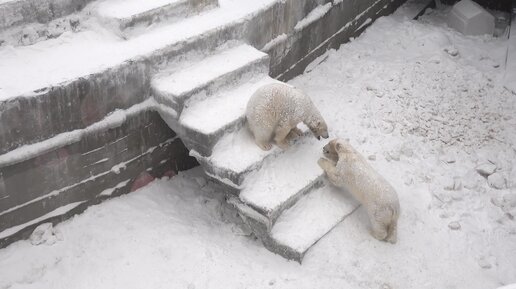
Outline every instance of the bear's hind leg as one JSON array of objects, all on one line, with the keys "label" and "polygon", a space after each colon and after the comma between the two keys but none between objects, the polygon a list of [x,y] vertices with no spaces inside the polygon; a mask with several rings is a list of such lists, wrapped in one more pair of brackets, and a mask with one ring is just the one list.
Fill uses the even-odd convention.
[{"label": "bear's hind leg", "polygon": [[388,241],[390,243],[395,244],[397,241],[397,222],[396,220],[392,220],[390,226],[389,225],[388,235],[386,241]]},{"label": "bear's hind leg", "polygon": [[262,150],[267,151],[272,149],[271,138],[271,132],[269,131],[263,131],[263,127],[261,132],[260,130],[253,132],[255,142]]},{"label": "bear's hind leg", "polygon": [[288,149],[289,145],[287,137],[291,130],[291,129],[292,128],[285,124],[280,124],[276,127],[274,139],[276,143],[279,147],[283,149]]},{"label": "bear's hind leg", "polygon": [[387,238],[388,234],[388,229],[387,227],[381,219],[382,218],[378,219],[378,212],[371,212],[371,210],[368,214],[370,218],[370,220],[372,227],[372,231],[371,233],[373,237],[379,240],[383,241]]}]

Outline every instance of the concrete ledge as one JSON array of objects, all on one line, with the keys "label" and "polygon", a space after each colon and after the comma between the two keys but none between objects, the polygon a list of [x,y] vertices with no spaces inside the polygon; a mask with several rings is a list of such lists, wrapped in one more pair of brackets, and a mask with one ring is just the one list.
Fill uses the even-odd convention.
[{"label": "concrete ledge", "polygon": [[100,120],[116,109],[124,109],[141,102],[149,95],[149,67],[141,63],[128,62],[122,65],[88,77],[79,79],[67,84],[38,91],[36,96],[23,96],[0,103],[0,155],[23,145],[38,142],[54,136],[60,133],[86,127]]},{"label": "concrete ledge", "polygon": [[45,23],[49,22],[54,19],[59,18],[80,10],[93,0],[14,0],[1,4],[0,5],[0,26],[0,31],[14,26],[32,22]]}]

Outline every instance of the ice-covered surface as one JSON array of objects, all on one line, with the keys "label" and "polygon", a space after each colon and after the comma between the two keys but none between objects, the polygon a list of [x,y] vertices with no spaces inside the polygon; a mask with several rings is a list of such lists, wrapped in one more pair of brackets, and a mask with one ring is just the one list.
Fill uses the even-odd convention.
[{"label": "ice-covered surface", "polygon": [[295,250],[299,253],[303,253],[308,249],[335,226],[358,207],[358,203],[353,199],[349,193],[344,193],[339,189],[330,185],[328,185],[312,192],[298,202],[281,216],[276,222],[271,232],[272,238],[280,244],[285,245]]},{"label": "ice-covered surface", "polygon": [[[328,121],[331,137],[346,137],[397,190],[401,207],[397,245],[379,242],[370,236],[368,218],[362,207],[341,223],[306,254],[302,266],[270,253],[260,244],[243,235],[222,205],[223,194],[216,191],[194,172],[179,175],[170,181],[158,180],[141,190],[88,209],[85,213],[57,226],[64,239],[50,246],[32,246],[29,241],[20,241],[0,251],[0,288],[262,288],[267,287],[288,288],[460,288],[477,289],[496,288],[516,282],[516,194],[515,190],[516,166],[515,96],[503,87],[506,40],[488,37],[466,37],[447,28],[441,12],[431,11],[416,22],[404,17],[387,17],[375,22],[361,37],[322,57],[328,58],[308,73],[293,80],[293,84],[307,92]],[[491,162],[507,181],[507,188],[499,189],[490,187],[486,178],[476,171],[477,166]]]},{"label": "ice-covered surface", "polygon": [[104,70],[140,56],[144,56],[178,42],[190,40],[205,32],[225,26],[234,21],[249,17],[257,11],[275,3],[278,0],[220,0],[219,7],[201,15],[193,16],[179,22],[154,28],[141,35],[125,40],[120,39],[117,35],[102,30],[96,31],[90,30],[72,34],[67,32],[59,38],[41,42],[25,47],[14,47],[8,46],[0,48],[0,101],[22,95],[36,95],[35,91],[46,87],[63,83]]},{"label": "ice-covered surface", "polygon": [[243,184],[243,189],[240,194],[240,198],[244,203],[248,204],[265,212],[271,212],[278,209],[279,206],[316,181],[323,173],[322,169],[317,165],[317,161],[320,156],[324,142],[318,141],[311,136],[310,138],[300,140],[288,150],[275,158],[270,158],[265,161],[260,170],[248,176]]},{"label": "ice-covered surface", "polygon": [[191,66],[171,74],[164,73],[157,76],[153,79],[153,88],[168,95],[180,96],[212,81],[223,75],[239,69],[267,57],[267,55],[251,46],[245,44],[224,50],[214,55],[210,56]]},{"label": "ice-covered surface", "polygon": [[98,3],[97,11],[104,17],[108,17],[120,19],[129,18],[142,13],[162,7],[168,5],[172,5],[187,1],[188,0],[150,0],[146,1],[136,0],[103,0]]},{"label": "ice-covered surface", "polygon": [[191,105],[183,110],[180,120],[180,124],[205,134],[210,134],[236,121],[245,117],[245,110],[247,102],[253,93],[260,87],[267,84],[272,83],[277,81],[266,75],[264,75],[250,82],[246,82],[239,86],[228,91],[226,90],[220,92],[215,95],[195,104]]}]

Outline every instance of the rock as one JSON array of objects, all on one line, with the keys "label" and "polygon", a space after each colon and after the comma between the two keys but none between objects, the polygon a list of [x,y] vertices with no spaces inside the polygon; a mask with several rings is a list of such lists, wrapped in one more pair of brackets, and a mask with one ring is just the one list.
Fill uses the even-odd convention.
[{"label": "rock", "polygon": [[29,239],[32,245],[40,245],[42,244],[51,245],[57,242],[58,241],[62,240],[62,236],[60,232],[58,230],[54,229],[52,223],[44,223],[35,228]]},{"label": "rock", "polygon": [[448,227],[452,230],[460,230],[461,228],[461,226],[459,222],[453,221],[452,223],[451,221],[448,225]]},{"label": "rock", "polygon": [[511,207],[516,207],[516,193],[509,193],[503,196],[503,202],[507,205]]},{"label": "rock", "polygon": [[411,157],[415,154],[414,153],[413,149],[406,145],[403,145],[401,149],[401,153],[407,157]]},{"label": "rock", "polygon": [[497,172],[490,175],[487,180],[490,187],[497,189],[503,189],[507,188],[507,181],[505,177],[502,173],[498,172]]},{"label": "rock", "polygon": [[392,160],[396,161],[400,161],[400,152],[394,151],[390,151],[392,152],[385,152],[385,157],[387,161],[391,161]]},{"label": "rock", "polygon": [[453,177],[453,179],[448,179],[450,180],[446,181],[444,188],[445,190],[454,191],[461,190],[462,188],[462,182],[460,177]]},{"label": "rock", "polygon": [[35,43],[38,40],[39,36],[38,32],[37,31],[34,27],[30,26],[28,26],[22,30],[20,40],[20,44],[25,45],[31,45]]},{"label": "rock", "polygon": [[490,269],[492,266],[488,261],[483,258],[481,258],[478,262],[479,266],[484,269]]},{"label": "rock", "polygon": [[369,160],[374,161],[376,160],[376,155],[369,155],[368,158]]},{"label": "rock", "polygon": [[447,163],[452,164],[450,163],[455,163],[456,161],[455,156],[451,153],[449,153],[444,155],[440,158],[443,162]]},{"label": "rock", "polygon": [[474,170],[469,170],[462,178],[463,187],[470,190],[476,190],[480,185],[480,184],[485,182],[485,180]]},{"label": "rock", "polygon": [[453,46],[449,46],[449,47],[444,48],[444,51],[449,54],[449,55],[454,57],[458,55],[459,55],[459,51],[454,47]]},{"label": "rock", "polygon": [[491,163],[484,163],[476,167],[476,171],[481,175],[485,177],[487,177],[495,172],[497,166]]}]

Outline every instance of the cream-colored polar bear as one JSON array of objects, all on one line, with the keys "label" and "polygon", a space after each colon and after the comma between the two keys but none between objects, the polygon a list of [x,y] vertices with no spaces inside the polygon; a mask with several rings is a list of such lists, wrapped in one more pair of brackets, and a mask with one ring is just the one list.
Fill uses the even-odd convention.
[{"label": "cream-colored polar bear", "polygon": [[286,149],[289,145],[290,140],[302,134],[302,132],[297,128],[297,124],[301,122],[308,126],[317,139],[321,137],[328,138],[328,131],[326,123],[318,110],[307,95],[300,90],[286,84],[278,83],[264,85],[256,91],[251,97],[247,105],[246,116],[249,128],[254,136],[256,144],[263,150],[270,150],[272,147],[271,142],[272,138],[280,148]]},{"label": "cream-colored polar bear", "polygon": [[345,140],[336,139],[331,141],[323,148],[323,152],[326,158],[321,158],[318,163],[321,168],[325,171],[330,182],[338,187],[346,188],[366,209],[372,225],[372,234],[376,239],[396,243],[397,239],[397,224],[400,208],[397,194],[393,187],[380,175],[372,168],[361,154],[357,151]]}]

